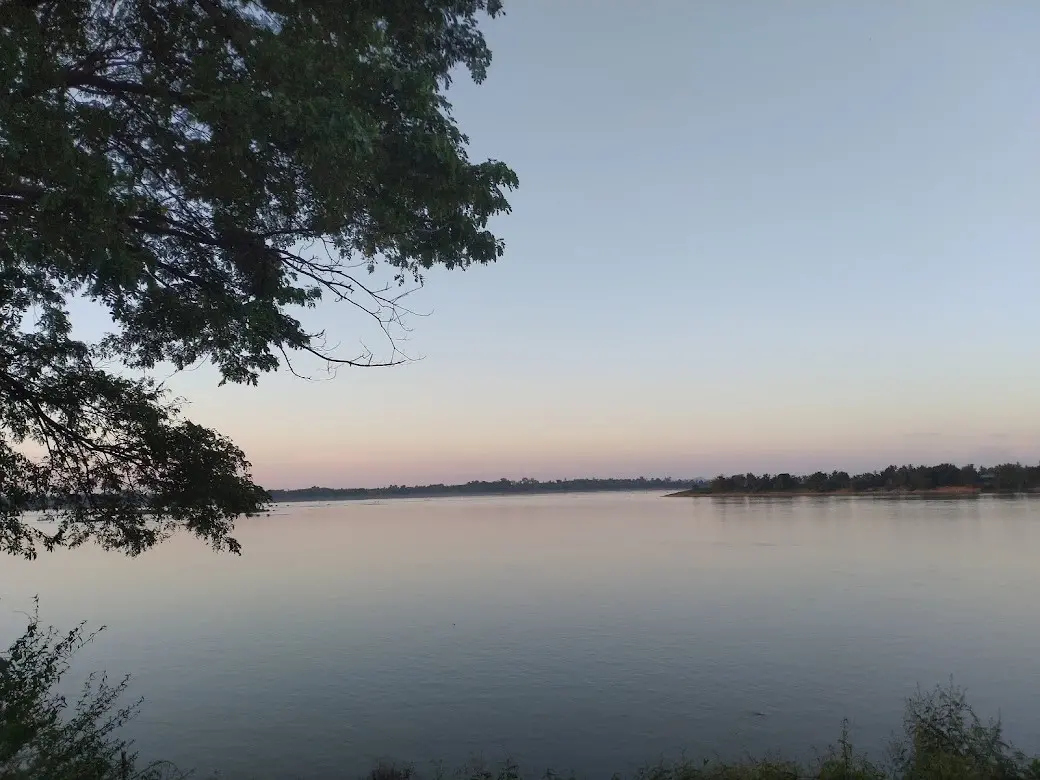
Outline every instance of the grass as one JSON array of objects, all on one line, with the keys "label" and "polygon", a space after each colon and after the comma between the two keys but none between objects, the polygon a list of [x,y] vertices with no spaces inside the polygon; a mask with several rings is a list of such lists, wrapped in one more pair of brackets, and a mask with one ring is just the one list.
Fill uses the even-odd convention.
[{"label": "grass", "polygon": [[[130,743],[119,735],[124,724],[136,714],[140,701],[127,706],[120,704],[127,680],[111,685],[104,676],[91,678],[77,702],[71,705],[56,691],[74,653],[96,635],[84,633],[83,625],[65,633],[40,628],[35,612],[25,633],[0,658],[0,780],[173,780],[190,776],[163,762],[140,765]],[[907,701],[902,731],[883,760],[870,759],[855,752],[845,723],[839,741],[810,765],[775,759],[750,759],[736,763],[684,761],[649,765],[629,776],[629,780],[1040,780],[1040,761],[1017,750],[1004,739],[1000,721],[982,721],[969,704],[962,690],[953,685],[917,693]],[[501,766],[471,765],[454,771],[436,770],[429,780],[520,780],[533,777],[511,762]],[[360,780],[424,780],[410,765],[381,764]],[[537,774],[545,780],[586,780],[572,775],[561,776],[549,772]],[[299,756],[302,775],[306,773],[306,755]]]}]

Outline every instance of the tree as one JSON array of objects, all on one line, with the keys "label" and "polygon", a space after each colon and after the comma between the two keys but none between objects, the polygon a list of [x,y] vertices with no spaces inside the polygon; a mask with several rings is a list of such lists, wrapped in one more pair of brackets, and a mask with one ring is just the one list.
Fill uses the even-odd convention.
[{"label": "tree", "polygon": [[848,473],[844,471],[838,471],[834,470],[827,478],[827,489],[831,491],[844,490],[850,488],[851,479]]},{"label": "tree", "polygon": [[996,466],[992,469],[993,475],[993,489],[997,492],[1023,492],[1027,486],[1027,469],[1018,463],[1007,463]]},{"label": "tree", "polygon": [[810,491],[817,492],[823,492],[827,486],[828,476],[824,472],[818,471],[805,478],[805,488]]},{"label": "tree", "polygon": [[[91,538],[131,554],[146,549],[177,528],[187,528],[219,549],[239,549],[230,535],[235,517],[260,512],[269,496],[252,481],[245,456],[230,440],[185,419],[158,383],[129,377],[119,364],[145,372],[167,362],[178,369],[211,360],[226,382],[253,384],[299,355],[317,356],[333,365],[392,365],[403,359],[391,345],[389,356],[335,354],[296,317],[322,298],[347,301],[373,317],[391,338],[401,313],[397,288],[435,266],[458,268],[494,262],[504,245],[487,227],[490,217],[510,210],[505,193],[517,185],[515,173],[499,161],[471,162],[444,93],[460,65],[480,83],[492,56],[476,23],[501,11],[500,0],[160,0],[30,0],[0,4],[0,549],[32,557],[39,547],[75,546]],[[81,296],[105,308],[113,321],[111,332],[91,344],[73,337],[69,296]],[[23,522],[23,509],[50,506],[56,526]],[[379,287],[366,276],[381,265],[394,279]]]},{"label": "tree", "polygon": [[733,488],[732,481],[724,475],[720,474],[713,479],[710,484],[710,491],[714,493],[724,493],[731,492]]},{"label": "tree", "polygon": [[960,468],[960,484],[970,486],[976,486],[980,480],[979,474],[974,464],[970,464]]}]

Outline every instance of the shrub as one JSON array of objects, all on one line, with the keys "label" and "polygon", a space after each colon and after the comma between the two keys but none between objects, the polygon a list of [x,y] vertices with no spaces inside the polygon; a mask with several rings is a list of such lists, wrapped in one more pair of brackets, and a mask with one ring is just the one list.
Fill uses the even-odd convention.
[{"label": "shrub", "polygon": [[122,707],[118,702],[125,693],[128,677],[112,685],[105,675],[90,675],[73,706],[57,690],[75,652],[94,639],[99,632],[86,633],[84,623],[63,634],[52,628],[42,629],[39,623],[38,608],[34,608],[25,631],[0,658],[0,780],[167,780],[181,775],[169,764],[157,763],[139,768],[130,742],[117,736],[119,729],[138,712],[140,701]]}]

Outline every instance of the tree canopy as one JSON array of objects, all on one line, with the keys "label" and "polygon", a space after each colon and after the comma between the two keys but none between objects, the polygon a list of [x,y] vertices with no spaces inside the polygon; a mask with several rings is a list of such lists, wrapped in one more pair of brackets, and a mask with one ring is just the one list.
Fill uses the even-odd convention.
[{"label": "tree canopy", "polygon": [[978,468],[973,464],[959,466],[949,463],[934,465],[891,465],[882,470],[851,475],[846,471],[819,472],[800,476],[787,473],[755,475],[751,473],[728,476],[719,475],[705,485],[694,487],[695,492],[718,494],[735,493],[743,494],[764,493],[905,492],[927,491],[954,488],[968,488],[988,493],[1020,493],[1040,490],[1040,465],[1034,466],[1010,463]]},{"label": "tree canopy", "polygon": [[[391,269],[396,283],[421,282],[425,269],[493,263],[504,245],[488,228],[489,218],[509,210],[506,192],[517,185],[516,174],[500,161],[470,161],[466,138],[453,119],[445,90],[461,71],[482,82],[492,57],[477,23],[502,11],[496,0],[13,0],[0,4],[0,550],[33,557],[38,549],[77,545],[91,539],[132,554],[146,549],[177,528],[186,528],[220,548],[238,550],[230,534],[235,517],[260,512],[269,496],[253,481],[243,452],[222,435],[188,421],[147,371],[168,363],[178,369],[211,360],[226,382],[253,384],[301,353],[351,365],[393,364],[399,357],[328,353],[321,333],[307,332],[298,313],[323,298],[347,301],[387,326],[397,314],[394,283],[380,288],[369,280],[376,265]],[[104,338],[87,342],[76,337],[68,304],[78,296],[105,307],[114,325]],[[54,523],[28,522],[22,511],[43,501],[55,508]]]}]

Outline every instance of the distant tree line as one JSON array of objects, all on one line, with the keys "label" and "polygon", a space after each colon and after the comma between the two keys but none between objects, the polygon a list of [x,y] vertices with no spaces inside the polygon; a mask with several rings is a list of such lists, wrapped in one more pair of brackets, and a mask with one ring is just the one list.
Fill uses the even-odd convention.
[{"label": "distant tree line", "polygon": [[[531,478],[517,480],[471,481],[463,484],[393,485],[377,488],[334,488],[317,486],[291,490],[270,490],[269,494],[273,502],[351,500],[464,496],[672,490],[710,494],[915,492],[949,488],[971,488],[983,493],[1011,493],[1040,492],[1040,467],[1009,463],[989,467],[963,466],[944,463],[935,466],[891,465],[882,470],[851,475],[845,471],[817,472],[807,475],[794,475],[789,473],[720,475],[711,480],[679,480],[671,478],[588,478],[542,481]],[[27,508],[40,510],[87,503],[97,509],[108,497],[96,495],[67,495],[60,497],[36,497],[23,502]],[[144,496],[128,493],[121,500],[126,504],[137,504],[146,512]],[[7,500],[0,496],[0,506]]]},{"label": "distant tree line", "polygon": [[1019,463],[1008,463],[990,467],[957,466],[948,462],[933,466],[891,465],[882,470],[852,475],[844,471],[818,472],[801,476],[786,473],[757,475],[751,473],[728,476],[719,475],[706,484],[694,487],[694,491],[710,493],[775,493],[794,492],[817,493],[852,492],[907,492],[933,490],[947,488],[974,488],[981,492],[1008,493],[1040,491],[1040,466],[1026,466]]},{"label": "distant tree line", "polygon": [[587,478],[564,480],[544,481],[528,478],[518,480],[476,481],[453,485],[437,484],[418,486],[394,485],[378,488],[342,488],[314,487],[292,490],[273,490],[269,492],[275,502],[388,498],[429,497],[582,492],[595,492],[653,490],[677,490],[690,486],[690,480],[677,480],[670,478],[652,478],[640,477],[631,479],[612,478],[608,479]]}]

